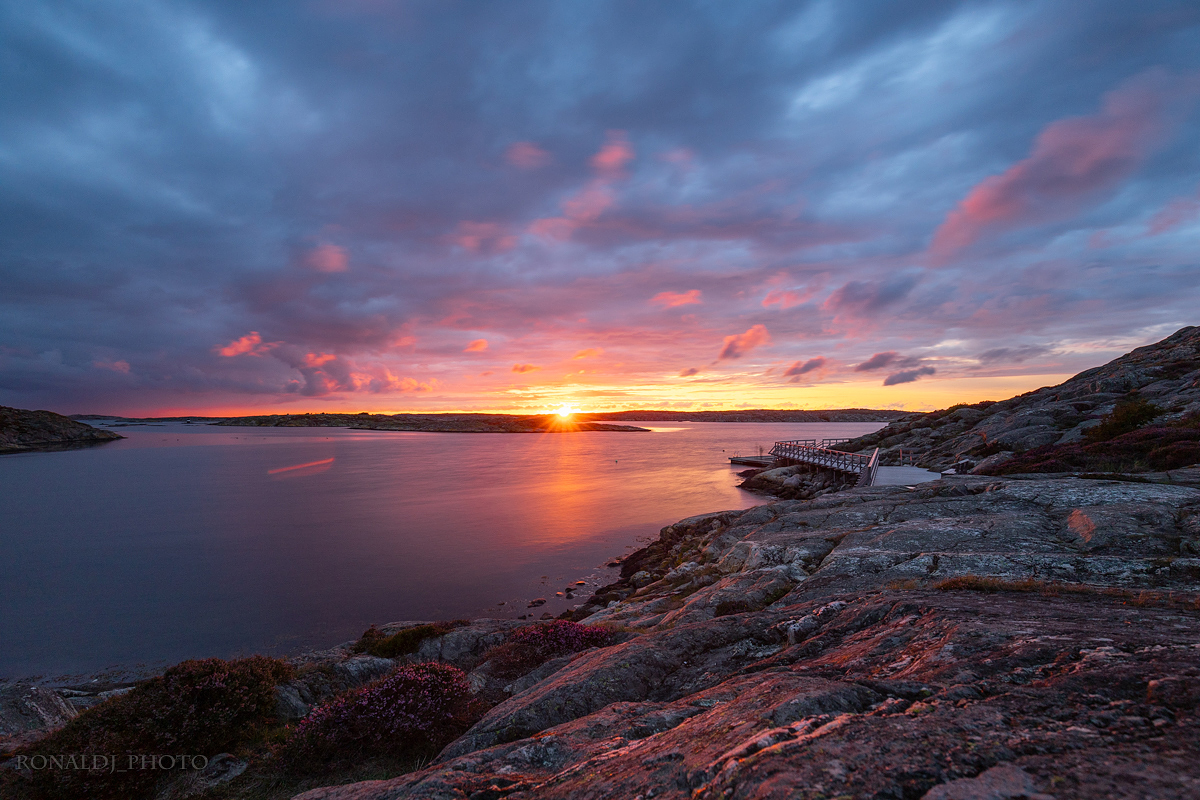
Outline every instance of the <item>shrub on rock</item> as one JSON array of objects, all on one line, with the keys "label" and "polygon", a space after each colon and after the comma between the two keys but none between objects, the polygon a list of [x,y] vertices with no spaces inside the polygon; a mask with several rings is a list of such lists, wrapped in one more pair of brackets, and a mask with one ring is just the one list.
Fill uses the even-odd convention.
[{"label": "shrub on rock", "polygon": [[550,659],[598,646],[607,645],[611,640],[612,634],[608,629],[562,620],[556,620],[547,624],[519,628],[508,636],[505,642],[489,651],[486,658],[491,662],[493,674],[500,678],[517,677],[525,674]]},{"label": "shrub on rock", "polygon": [[468,620],[454,620],[454,621],[425,624],[403,629],[389,636],[372,624],[351,647],[351,651],[357,653],[366,653],[377,657],[392,658],[417,652],[422,642],[430,638],[443,635],[457,628],[468,624]]},{"label": "shrub on rock", "polygon": [[38,769],[25,779],[20,796],[32,798],[120,798],[124,800],[150,795],[164,772],[156,768],[143,769],[140,761],[130,770],[129,759],[162,754],[184,754],[208,757],[236,748],[259,737],[272,718],[276,701],[274,687],[295,677],[291,665],[277,659],[257,656],[230,661],[214,658],[184,661],[125,693],[83,712],[60,730],[23,751],[22,755],[97,754],[116,758],[121,770]]},{"label": "shrub on rock", "polygon": [[402,759],[433,755],[468,727],[471,721],[470,688],[463,670],[444,664],[429,662],[402,666],[388,676],[346,693],[315,709],[288,732],[288,736],[278,753],[283,766],[297,772],[317,771],[332,763],[379,757]]}]

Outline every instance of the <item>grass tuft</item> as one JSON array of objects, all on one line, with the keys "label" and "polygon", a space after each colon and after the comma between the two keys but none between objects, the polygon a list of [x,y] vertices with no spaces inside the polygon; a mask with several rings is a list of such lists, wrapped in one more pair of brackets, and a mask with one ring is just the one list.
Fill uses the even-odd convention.
[{"label": "grass tuft", "polygon": [[382,632],[374,625],[370,626],[350,649],[356,653],[364,653],[383,658],[395,658],[417,652],[422,642],[428,639],[443,635],[457,628],[469,624],[468,619],[419,625],[404,629],[390,636]]}]

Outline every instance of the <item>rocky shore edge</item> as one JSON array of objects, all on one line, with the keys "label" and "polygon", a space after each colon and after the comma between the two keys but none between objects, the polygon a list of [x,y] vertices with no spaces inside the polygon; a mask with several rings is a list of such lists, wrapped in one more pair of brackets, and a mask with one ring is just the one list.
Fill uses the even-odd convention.
[{"label": "rocky shore edge", "polygon": [[124,438],[114,432],[103,430],[52,412],[39,410],[34,411],[0,406],[0,454],[15,453],[41,450],[66,449],[93,445]]}]

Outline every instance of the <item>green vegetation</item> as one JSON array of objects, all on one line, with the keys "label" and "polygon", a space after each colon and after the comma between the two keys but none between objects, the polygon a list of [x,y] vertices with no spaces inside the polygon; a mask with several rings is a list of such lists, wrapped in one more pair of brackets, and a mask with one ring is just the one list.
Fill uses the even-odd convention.
[{"label": "green vegetation", "polygon": [[1113,411],[1102,419],[1100,424],[1086,431],[1085,436],[1088,441],[1093,443],[1110,441],[1118,436],[1137,430],[1151,421],[1162,413],[1161,409],[1141,397],[1134,395],[1117,404]]},{"label": "green vegetation", "polygon": [[351,648],[351,652],[364,653],[383,658],[392,658],[417,653],[421,643],[427,639],[443,635],[457,628],[468,624],[468,620],[456,620],[447,622],[438,622],[420,625],[404,629],[390,636],[380,631],[373,625],[368,628]]},{"label": "green vegetation", "polygon": [[[240,752],[264,743],[269,733],[276,702],[274,687],[294,677],[290,664],[271,658],[258,656],[232,661],[213,658],[183,662],[128,692],[80,714],[63,728],[22,751],[17,755],[101,754],[123,760],[150,754],[185,754],[211,757],[223,752]],[[6,776],[5,796],[40,800],[76,800],[84,797],[96,800],[123,800],[151,796],[165,772],[155,769],[112,770],[46,769],[33,771],[30,777]]]},{"label": "green vegetation", "polygon": [[[1062,445],[1050,445],[1029,450],[993,468],[989,473],[995,475],[1030,473],[1079,472],[1092,473],[1121,473],[1174,470],[1200,462],[1200,414],[1193,414],[1171,422],[1145,425],[1160,413],[1153,405],[1138,399],[1118,407],[1099,425],[1089,431],[1086,441]],[[1131,428],[1140,423],[1144,426]]]}]

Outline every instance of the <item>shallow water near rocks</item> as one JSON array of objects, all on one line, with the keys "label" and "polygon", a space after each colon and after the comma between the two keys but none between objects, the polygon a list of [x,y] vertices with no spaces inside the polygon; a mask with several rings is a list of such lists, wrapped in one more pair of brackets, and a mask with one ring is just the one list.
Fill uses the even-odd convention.
[{"label": "shallow water near rocks", "polygon": [[[602,565],[656,536],[661,527],[691,515],[759,505],[768,499],[741,491],[727,457],[784,439],[852,437],[874,431],[884,423],[644,423],[653,433],[466,434],[389,432],[318,428],[237,428],[171,423],[112,428],[129,438],[86,450],[0,456],[0,676],[92,671],[109,665],[255,653],[287,653],[353,639],[371,622],[558,613],[582,601],[616,573]],[[581,579],[587,582],[571,600],[554,596]],[[535,598],[546,598],[545,606],[526,608]]]}]

